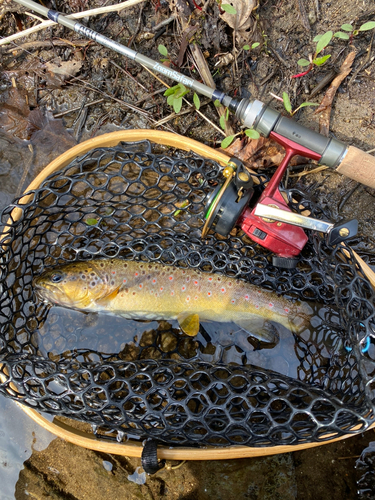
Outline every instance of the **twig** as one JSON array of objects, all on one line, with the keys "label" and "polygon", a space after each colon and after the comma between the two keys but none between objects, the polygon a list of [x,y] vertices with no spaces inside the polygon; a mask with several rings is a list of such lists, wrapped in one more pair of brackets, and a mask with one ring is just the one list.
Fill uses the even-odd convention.
[{"label": "twig", "polygon": [[161,28],[167,25],[171,22],[175,20],[176,19],[176,15],[174,14],[172,14],[169,18],[159,23],[151,29],[151,32],[156,32]]},{"label": "twig", "polygon": [[135,78],[126,70],[113,61],[112,60],[108,61],[117,68],[123,72],[134,81],[137,85],[141,87],[144,91],[149,92],[147,88],[145,87]]},{"label": "twig", "polygon": [[[98,8],[80,12],[69,15],[65,17],[76,19],[112,12],[119,12],[127,8],[131,7],[140,3],[144,2],[146,0],[128,0],[122,3],[105,7]],[[40,24],[33,27],[7,37],[0,40],[0,45],[4,45],[9,43],[17,39],[22,38],[29,35],[29,34],[34,33],[51,26],[57,24],[48,20],[49,21],[44,21]]]},{"label": "twig", "polygon": [[[190,44],[190,49],[196,66],[201,77],[206,85],[214,89],[216,88],[214,81],[205,59],[199,46],[195,44]],[[225,133],[227,136],[234,135],[234,131],[231,125],[225,119]],[[220,117],[226,114],[226,109],[222,106],[216,108],[217,111]]]},{"label": "twig", "polygon": [[59,46],[63,46],[68,45],[76,47],[83,47],[90,43],[90,40],[76,40],[72,41],[60,39],[56,40],[52,40],[38,41],[29,42],[18,45],[14,47],[2,47],[0,52],[13,52],[19,50],[26,50],[35,48],[36,49],[46,47]]},{"label": "twig", "polygon": [[[81,106],[78,106],[71,109],[53,115],[55,119],[56,118],[61,118],[61,117],[73,112],[78,111],[81,109]],[[105,101],[104,97],[103,99],[99,99],[85,104],[84,107],[85,108],[86,108],[92,105],[99,104]]]},{"label": "twig", "polygon": [[367,55],[362,64],[356,70],[350,79],[348,83],[348,86],[350,86],[361,70],[365,69],[367,66],[365,65],[369,62],[371,53],[372,45],[374,38],[374,32],[373,34],[370,43],[370,44],[367,50]]},{"label": "twig", "polygon": [[[164,124],[171,120],[175,117],[177,116],[181,116],[187,114],[191,112],[191,109],[188,109],[181,111],[177,114],[173,112],[168,116],[160,120],[154,124],[156,127]],[[210,103],[211,102],[210,100],[208,101],[201,103],[201,107],[202,107]]]},{"label": "twig", "polygon": [[303,5],[303,0],[297,0],[297,5],[299,9],[300,14],[300,18],[303,26],[306,30],[306,31],[310,32],[311,30],[310,25],[306,11],[304,4]]},{"label": "twig", "polygon": [[294,174],[290,174],[289,177],[289,178],[296,177],[300,177],[316,173],[323,171],[329,168],[330,167],[325,166],[321,166],[309,171],[306,171]]},{"label": "twig", "polygon": [[[202,113],[194,107],[195,112],[197,113],[212,126],[221,134],[225,137],[226,136],[225,132],[210,120]],[[150,70],[146,67],[142,65],[142,67],[155,77],[157,80],[168,88],[170,88],[171,87],[167,84]],[[188,101],[184,98],[183,97],[184,102],[188,104],[190,108],[194,106]]]},{"label": "twig", "polygon": [[277,51],[273,49],[269,44],[268,47],[269,50],[272,54],[275,57],[285,66],[289,69],[290,68],[290,64],[285,61],[278,53]]}]

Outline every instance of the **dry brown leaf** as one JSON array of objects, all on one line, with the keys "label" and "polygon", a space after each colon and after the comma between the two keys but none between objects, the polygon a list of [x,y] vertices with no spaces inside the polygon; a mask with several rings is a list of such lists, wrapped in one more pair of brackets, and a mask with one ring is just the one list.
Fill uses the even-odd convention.
[{"label": "dry brown leaf", "polygon": [[350,73],[352,65],[356,52],[352,50],[348,55],[340,68],[339,74],[335,77],[326,93],[317,109],[314,114],[321,113],[320,120],[319,132],[323,135],[328,137],[329,133],[330,118],[332,103],[336,93],[341,83],[346,77]]},{"label": "dry brown leaf", "polygon": [[[254,140],[245,137],[236,139],[225,151],[225,153],[235,157],[244,162],[247,167],[253,170],[262,169],[274,166],[279,166],[285,155],[285,151],[281,145],[270,139],[261,137]],[[306,163],[306,158],[298,156],[294,156],[290,162],[291,166]]]},{"label": "dry brown leaf", "polygon": [[61,87],[64,83],[68,79],[75,76],[80,70],[82,66],[83,62],[76,60],[72,60],[68,61],[58,61],[55,63],[48,62],[44,65],[47,72],[45,76],[47,81],[47,85],[50,87],[56,86],[57,87]]},{"label": "dry brown leaf", "polygon": [[230,14],[225,12],[219,16],[232,28],[236,31],[241,31],[246,30],[250,27],[251,21],[250,16],[252,11],[256,6],[257,4],[255,0],[223,0],[221,5],[229,4],[236,10],[236,14]]}]

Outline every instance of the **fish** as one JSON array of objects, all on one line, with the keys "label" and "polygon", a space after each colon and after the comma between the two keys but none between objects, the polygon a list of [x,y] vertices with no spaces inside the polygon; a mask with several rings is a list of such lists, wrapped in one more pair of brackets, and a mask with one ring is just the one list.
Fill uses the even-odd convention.
[{"label": "fish", "polygon": [[142,262],[113,258],[72,262],[47,271],[33,280],[34,289],[41,300],[65,307],[86,312],[94,312],[110,314],[130,319],[151,320],[177,320],[182,332],[190,336],[198,335],[201,322],[218,322],[233,323],[238,327],[264,342],[276,343],[278,335],[271,322],[283,325],[295,334],[306,328],[310,321],[312,310],[305,301],[291,301],[271,291],[265,290],[241,280],[213,273],[207,273],[188,268],[182,268],[150,262]]}]

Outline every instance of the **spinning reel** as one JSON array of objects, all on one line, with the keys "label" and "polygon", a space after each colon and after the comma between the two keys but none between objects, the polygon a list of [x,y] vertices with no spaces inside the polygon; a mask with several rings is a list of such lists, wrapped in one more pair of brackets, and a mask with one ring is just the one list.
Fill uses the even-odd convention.
[{"label": "spinning reel", "polygon": [[237,224],[252,240],[276,254],[273,258],[273,265],[290,269],[296,267],[299,255],[308,240],[307,236],[302,228],[308,228],[326,233],[327,244],[337,244],[355,236],[358,229],[358,223],[355,219],[334,224],[302,216],[291,211],[279,189],[280,183],[291,158],[295,155],[299,155],[316,160],[320,159],[321,155],[272,131],[269,135],[286,149],[286,154],[277,170],[255,204],[251,203],[254,194],[253,181],[250,175],[239,160],[232,158],[229,166],[224,169],[223,174],[226,179],[225,183],[220,185],[208,196],[206,204],[206,222],[202,231],[202,238],[206,235],[209,229],[213,229],[220,235],[227,236]]}]

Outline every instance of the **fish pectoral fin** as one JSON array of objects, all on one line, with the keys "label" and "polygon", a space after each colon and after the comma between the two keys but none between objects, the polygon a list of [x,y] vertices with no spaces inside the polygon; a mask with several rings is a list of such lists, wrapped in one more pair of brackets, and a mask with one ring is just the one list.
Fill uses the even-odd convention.
[{"label": "fish pectoral fin", "polygon": [[235,320],[235,324],[252,336],[263,342],[272,343],[277,344],[279,340],[279,335],[276,328],[268,321],[262,318],[241,319]]},{"label": "fish pectoral fin", "polygon": [[98,304],[103,306],[105,305],[112,300],[115,299],[119,292],[120,288],[120,286],[113,291],[101,297],[95,301]]},{"label": "fish pectoral fin", "polygon": [[177,318],[180,327],[182,331],[186,334],[190,336],[195,336],[198,334],[200,325],[199,319],[199,315],[195,313],[181,313]]}]

